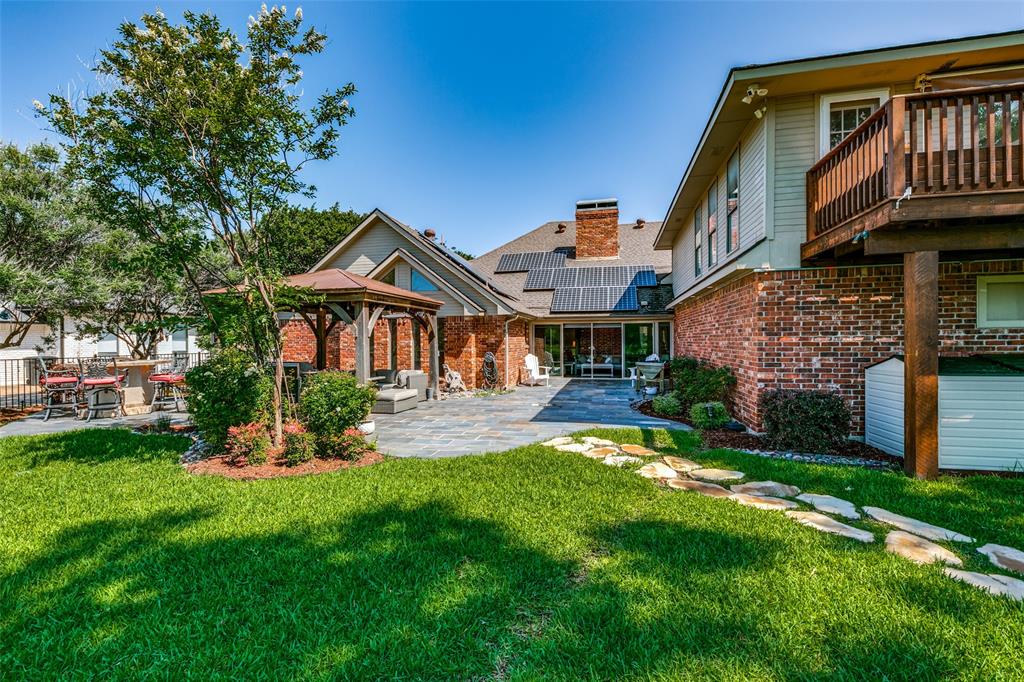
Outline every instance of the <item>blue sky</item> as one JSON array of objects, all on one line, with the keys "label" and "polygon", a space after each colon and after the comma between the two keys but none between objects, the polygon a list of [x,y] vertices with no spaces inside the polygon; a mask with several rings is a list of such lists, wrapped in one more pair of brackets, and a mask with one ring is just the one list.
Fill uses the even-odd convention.
[{"label": "blue sky", "polygon": [[[286,3],[290,11],[301,4],[305,19],[329,35],[326,52],[304,62],[305,92],[310,100],[329,87],[353,80],[360,92],[351,100],[358,114],[344,132],[339,157],[311,169],[306,177],[318,186],[318,205],[335,203],[363,211],[378,207],[415,226],[435,228],[450,244],[480,254],[548,220],[571,218],[576,199],[618,196],[623,221],[662,218],[730,66],[1012,29],[1024,27],[1024,2],[1000,3],[636,3]],[[32,114],[31,100],[91,82],[88,65],[113,38],[117,24],[160,6],[174,20],[185,7],[213,11],[240,31],[259,2],[107,2],[53,3],[0,1],[0,138],[22,144],[48,137]]]}]

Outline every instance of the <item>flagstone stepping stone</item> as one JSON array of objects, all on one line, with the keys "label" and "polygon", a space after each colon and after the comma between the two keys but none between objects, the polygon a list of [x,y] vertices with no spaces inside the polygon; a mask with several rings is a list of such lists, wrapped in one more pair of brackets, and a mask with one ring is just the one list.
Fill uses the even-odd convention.
[{"label": "flagstone stepping stone", "polygon": [[613,441],[609,440],[591,436],[587,436],[580,439],[585,443],[590,444],[594,446],[614,446],[617,444]]},{"label": "flagstone stepping stone", "polygon": [[663,461],[669,466],[678,472],[687,473],[697,469],[701,468],[701,465],[687,459],[673,456],[664,456]]},{"label": "flagstone stepping stone", "polygon": [[585,456],[596,459],[603,459],[609,456],[618,455],[619,453],[618,449],[613,447],[598,447],[584,452]]},{"label": "flagstone stepping stone", "polygon": [[729,470],[715,469],[707,469],[701,468],[690,472],[690,476],[698,479],[710,481],[720,481],[741,480],[746,475],[742,472]]},{"label": "flagstone stepping stone", "polygon": [[873,533],[844,524],[820,513],[807,511],[784,511],[785,515],[804,525],[823,532],[839,535],[867,543],[874,542]]},{"label": "flagstone stepping stone", "polygon": [[677,477],[677,472],[663,463],[659,462],[651,462],[638,469],[639,474],[647,478],[656,479],[671,479]]},{"label": "flagstone stepping stone", "polygon": [[1024,552],[1010,547],[993,544],[989,543],[977,549],[980,553],[985,554],[994,565],[1003,569],[1013,571],[1020,573],[1024,573]]},{"label": "flagstone stepping stone", "polygon": [[860,519],[861,515],[857,510],[855,505],[848,501],[830,495],[805,493],[797,496],[796,499],[814,506],[818,511],[835,514],[850,519]]},{"label": "flagstone stepping stone", "polygon": [[797,508],[797,504],[791,501],[775,497],[750,494],[740,493],[734,493],[728,498],[742,505],[764,510],[776,510],[780,511]]},{"label": "flagstone stepping stone", "polygon": [[730,486],[731,490],[736,493],[743,494],[776,497],[794,497],[800,494],[800,489],[794,486],[770,481],[759,481],[742,484],[738,484]]},{"label": "flagstone stepping stone", "polygon": [[554,446],[556,450],[566,452],[585,453],[592,449],[591,445],[579,443],[569,443]]},{"label": "flagstone stepping stone", "polygon": [[723,487],[714,484],[686,479],[676,478],[668,480],[668,487],[675,489],[696,492],[709,497],[724,498],[730,498],[734,494]]},{"label": "flagstone stepping stone", "polygon": [[956,532],[911,518],[893,513],[881,508],[866,506],[862,510],[873,519],[930,540],[943,540],[970,543],[974,543],[974,539]]},{"label": "flagstone stepping stone", "polygon": [[925,539],[900,530],[894,530],[889,532],[885,539],[886,550],[919,564],[944,563],[956,566],[962,566],[962,560],[949,550]]},{"label": "flagstone stepping stone", "polygon": [[1017,601],[1024,601],[1024,580],[997,574],[986,574],[950,568],[945,568],[944,572],[947,576],[999,596],[1006,596]]},{"label": "flagstone stepping stone", "polygon": [[654,451],[642,446],[630,444],[624,444],[619,446],[622,451],[628,454],[636,456],[649,456],[658,454]]},{"label": "flagstone stepping stone", "polygon": [[570,444],[574,442],[573,437],[556,437],[541,443],[542,446],[553,447],[557,446]]},{"label": "flagstone stepping stone", "polygon": [[604,464],[611,466],[616,466],[620,467],[626,464],[641,463],[644,461],[640,458],[627,455],[613,455],[607,457],[602,460]]}]

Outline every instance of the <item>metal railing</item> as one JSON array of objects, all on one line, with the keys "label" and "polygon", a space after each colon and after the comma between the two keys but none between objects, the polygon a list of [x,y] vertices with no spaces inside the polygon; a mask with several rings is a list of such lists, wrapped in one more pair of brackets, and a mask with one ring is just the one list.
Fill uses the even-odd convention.
[{"label": "metal railing", "polygon": [[[79,361],[90,358],[71,357],[67,358],[51,355],[43,355],[18,358],[0,359],[0,409],[22,409],[45,404],[45,394],[40,387],[42,372],[39,362],[39,357],[43,358],[49,363],[64,365],[77,369]],[[187,355],[189,368],[202,364],[209,355],[204,352],[153,355],[150,359],[159,362],[172,362],[175,358]]]}]

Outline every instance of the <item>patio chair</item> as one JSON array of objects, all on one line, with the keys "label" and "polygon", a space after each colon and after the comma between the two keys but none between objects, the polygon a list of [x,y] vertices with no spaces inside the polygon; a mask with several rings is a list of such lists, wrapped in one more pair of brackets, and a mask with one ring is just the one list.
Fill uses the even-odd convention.
[{"label": "patio chair", "polygon": [[77,396],[81,378],[79,369],[53,360],[48,361],[40,356],[37,358],[41,371],[39,382],[46,396],[44,421],[48,421],[53,410],[63,410],[77,417]]},{"label": "patio chair", "polygon": [[[95,414],[102,411],[110,410],[118,416],[124,416],[124,394],[123,385],[126,377],[118,371],[116,358],[98,357],[79,360],[82,379],[81,384],[85,397],[86,421],[90,421]],[[113,375],[107,371],[107,367],[112,364],[113,368]]]},{"label": "patio chair", "polygon": [[453,393],[457,391],[464,392],[468,390],[459,372],[451,369],[446,362],[443,367],[446,389],[448,393]]},{"label": "patio chair", "polygon": [[173,405],[174,411],[182,411],[178,408],[184,401],[185,372],[188,368],[188,356],[176,356],[169,362],[161,363],[154,368],[154,372],[149,375],[148,379],[153,389],[153,397],[151,403],[151,410],[163,409],[167,404]]},{"label": "patio chair", "polygon": [[540,385],[542,381],[545,386],[549,385],[549,366],[540,366],[537,356],[532,354],[527,354],[524,359],[528,377],[526,383],[533,386]]}]

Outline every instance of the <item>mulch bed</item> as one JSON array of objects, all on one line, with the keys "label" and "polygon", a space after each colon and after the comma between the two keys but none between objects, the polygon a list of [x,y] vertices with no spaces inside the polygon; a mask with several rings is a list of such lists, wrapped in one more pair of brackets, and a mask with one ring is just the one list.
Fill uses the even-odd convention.
[{"label": "mulch bed", "polygon": [[31,414],[41,411],[43,408],[40,406],[31,406],[33,407],[21,408],[4,408],[0,409],[0,427],[10,422],[15,421]]},{"label": "mulch bed", "polygon": [[198,475],[217,475],[238,480],[255,480],[308,475],[324,473],[345,469],[370,466],[385,460],[384,456],[377,452],[370,452],[355,460],[329,459],[315,458],[309,461],[292,467],[287,466],[285,460],[277,459],[258,466],[250,466],[230,463],[226,456],[211,457],[187,465],[185,470]]},{"label": "mulch bed", "polygon": [[[651,401],[645,401],[634,407],[644,415],[680,422],[700,431],[703,446],[707,449],[725,449],[771,451],[763,436],[726,429],[698,430],[685,416],[668,417],[654,413]],[[848,440],[836,451],[828,454],[839,456],[884,462],[902,466],[902,458],[895,457],[862,442]]]}]

